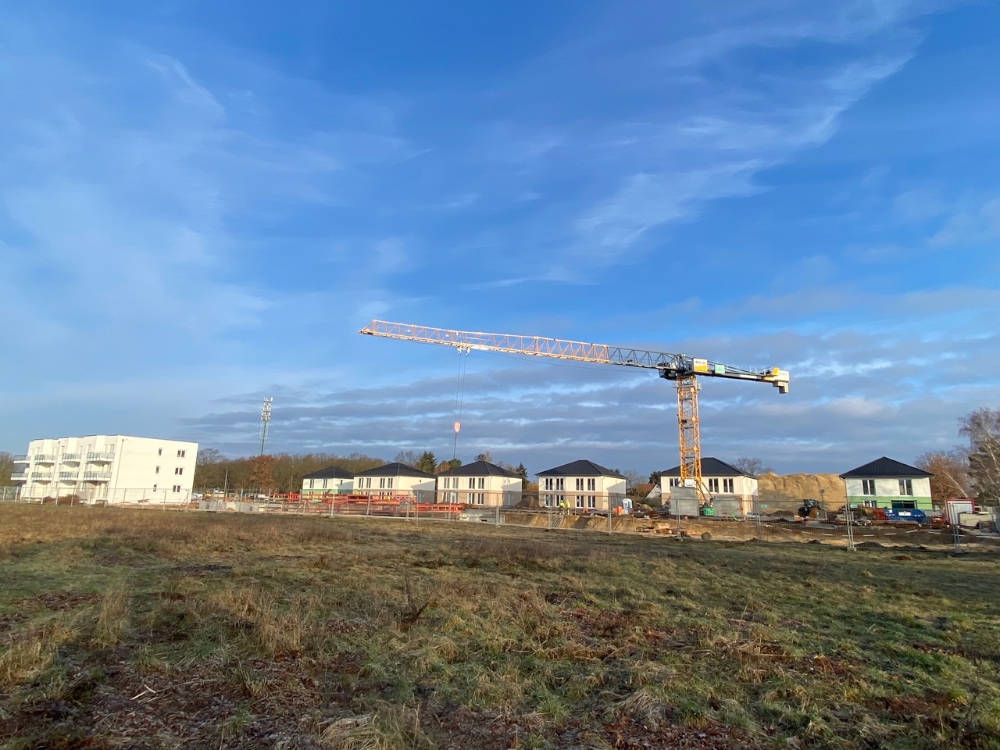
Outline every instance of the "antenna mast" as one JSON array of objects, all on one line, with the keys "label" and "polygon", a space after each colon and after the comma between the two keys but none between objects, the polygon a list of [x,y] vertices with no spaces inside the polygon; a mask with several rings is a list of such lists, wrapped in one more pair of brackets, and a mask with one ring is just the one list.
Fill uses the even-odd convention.
[{"label": "antenna mast", "polygon": [[263,456],[268,429],[268,425],[271,420],[273,397],[269,396],[264,400],[260,415],[261,429],[261,436],[260,455]]}]

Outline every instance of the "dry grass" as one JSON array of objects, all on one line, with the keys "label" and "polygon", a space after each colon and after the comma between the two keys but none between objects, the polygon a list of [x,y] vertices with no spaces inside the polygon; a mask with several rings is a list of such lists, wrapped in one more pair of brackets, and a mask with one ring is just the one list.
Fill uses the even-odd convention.
[{"label": "dry grass", "polygon": [[995,596],[1000,568],[997,557],[975,554],[961,559],[917,550],[904,557],[878,548],[855,553],[813,545],[688,542],[422,522],[256,517],[109,509],[7,507],[0,528],[0,577],[12,583],[0,591],[0,743],[12,747],[72,746],[341,748],[522,747],[1000,747],[1000,604]]}]

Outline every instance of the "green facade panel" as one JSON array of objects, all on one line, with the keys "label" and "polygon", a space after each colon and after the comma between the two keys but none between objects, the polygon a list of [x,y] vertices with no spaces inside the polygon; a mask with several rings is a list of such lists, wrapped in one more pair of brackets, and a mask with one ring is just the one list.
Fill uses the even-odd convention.
[{"label": "green facade panel", "polygon": [[913,501],[917,509],[927,512],[933,510],[932,499],[928,497],[901,496],[851,496],[847,498],[852,507],[858,507],[863,506],[875,500],[876,507],[886,509],[891,509],[894,501],[898,502],[903,501]]}]

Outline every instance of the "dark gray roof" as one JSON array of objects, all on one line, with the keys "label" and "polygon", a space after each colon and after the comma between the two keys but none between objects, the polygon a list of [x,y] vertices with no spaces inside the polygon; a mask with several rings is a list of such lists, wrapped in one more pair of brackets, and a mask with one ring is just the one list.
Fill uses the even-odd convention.
[{"label": "dark gray roof", "polygon": [[479,460],[441,473],[439,476],[501,476],[515,478],[520,478],[518,474],[486,461]]},{"label": "dark gray roof", "polygon": [[588,460],[577,460],[554,468],[539,472],[536,476],[610,476],[624,479],[625,477],[619,473]]},{"label": "dark gray roof", "polygon": [[[701,460],[701,472],[703,477],[726,477],[745,476],[753,478],[753,475],[714,457],[703,457]],[[660,476],[675,477],[680,477],[680,467],[677,466],[662,472]]]},{"label": "dark gray roof", "polygon": [[355,475],[338,466],[333,465],[303,476],[304,479],[328,478],[347,479],[352,479]]},{"label": "dark gray roof", "polygon": [[909,477],[930,477],[934,475],[923,470],[883,456],[871,462],[855,468],[839,476],[842,478],[886,478]]},{"label": "dark gray roof", "polygon": [[396,462],[385,464],[385,465],[357,473],[355,476],[371,476],[392,477],[399,476],[422,477],[433,478],[434,475],[424,472],[410,466]]}]

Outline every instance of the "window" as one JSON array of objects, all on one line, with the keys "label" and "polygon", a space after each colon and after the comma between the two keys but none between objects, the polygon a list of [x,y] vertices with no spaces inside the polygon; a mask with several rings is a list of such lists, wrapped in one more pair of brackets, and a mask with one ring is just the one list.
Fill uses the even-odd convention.
[{"label": "window", "polygon": [[372,478],[367,476],[366,481],[366,489],[370,489],[372,486]]},{"label": "window", "polygon": [[869,496],[876,496],[875,487],[875,479],[863,479],[862,482],[862,495]]},{"label": "window", "polygon": [[393,485],[393,478],[389,477],[387,481],[387,488],[392,489]]},{"label": "window", "polygon": [[162,447],[158,449],[158,456],[162,456]]},{"label": "window", "polygon": [[865,506],[863,507],[873,508],[877,508],[877,501],[875,500],[865,500],[863,504]]},{"label": "window", "polygon": [[734,493],[734,478],[723,478],[723,492],[728,493]]},{"label": "window", "polygon": [[575,499],[575,504],[577,508],[584,508],[585,498],[583,495],[577,495]]},{"label": "window", "polygon": [[584,478],[576,478],[575,483],[575,489],[581,492],[584,488]]},{"label": "window", "polygon": [[183,469],[182,467],[178,467],[176,468],[175,469],[175,475],[182,475],[183,473]]},{"label": "window", "polygon": [[911,500],[892,500],[892,509],[914,509],[916,505],[915,501]]},{"label": "window", "polygon": [[587,491],[596,491],[596,478],[587,478]]},{"label": "window", "polygon": [[912,496],[913,494],[912,479],[898,479],[899,485],[899,494],[902,496]]},{"label": "window", "polygon": [[589,496],[587,499],[587,507],[591,509],[597,508],[596,507],[596,498],[593,496]]},{"label": "window", "polygon": [[314,480],[312,479],[308,479],[305,483],[305,487],[309,489],[312,489],[314,485],[313,484]]},{"label": "window", "polygon": [[483,505],[484,503],[484,493],[479,492],[481,493],[476,493],[476,504]]},{"label": "window", "polygon": [[154,483],[153,487],[153,491],[156,492],[157,490],[157,484]]},{"label": "window", "polygon": [[719,492],[719,478],[711,478],[707,480],[708,490],[711,492]]},{"label": "window", "polygon": [[181,491],[181,485],[174,485],[172,489],[173,492],[177,493]]},{"label": "window", "polygon": [[324,478],[322,481],[322,489],[327,489],[327,484],[328,480]]},{"label": "window", "polygon": [[545,494],[544,497],[543,501],[545,506],[547,507],[551,507],[552,505],[552,495],[550,494]]},{"label": "window", "polygon": [[672,487],[677,487],[681,486],[681,481],[679,477],[677,478],[670,478],[669,482],[669,486]]},{"label": "window", "polygon": [[453,503],[457,502],[457,493],[453,492],[449,493],[448,494],[449,502]]},{"label": "window", "polygon": [[475,478],[471,477],[468,480],[468,489],[474,489],[475,487]]},{"label": "window", "polygon": [[160,466],[156,466],[155,469],[155,474],[159,474],[160,470]]},{"label": "window", "polygon": [[477,482],[479,490],[480,489],[484,489],[485,487],[485,477],[479,477]]},{"label": "window", "polygon": [[386,479],[383,477],[379,479],[379,488],[383,490],[386,486]]},{"label": "window", "polygon": [[557,478],[556,481],[556,489],[559,490],[564,490],[565,488],[565,479],[563,478]]},{"label": "window", "polygon": [[448,489],[449,487],[449,478],[442,478],[442,488],[444,489]]},{"label": "window", "polygon": [[553,477],[545,477],[544,482],[544,489],[549,490],[554,489]]}]

